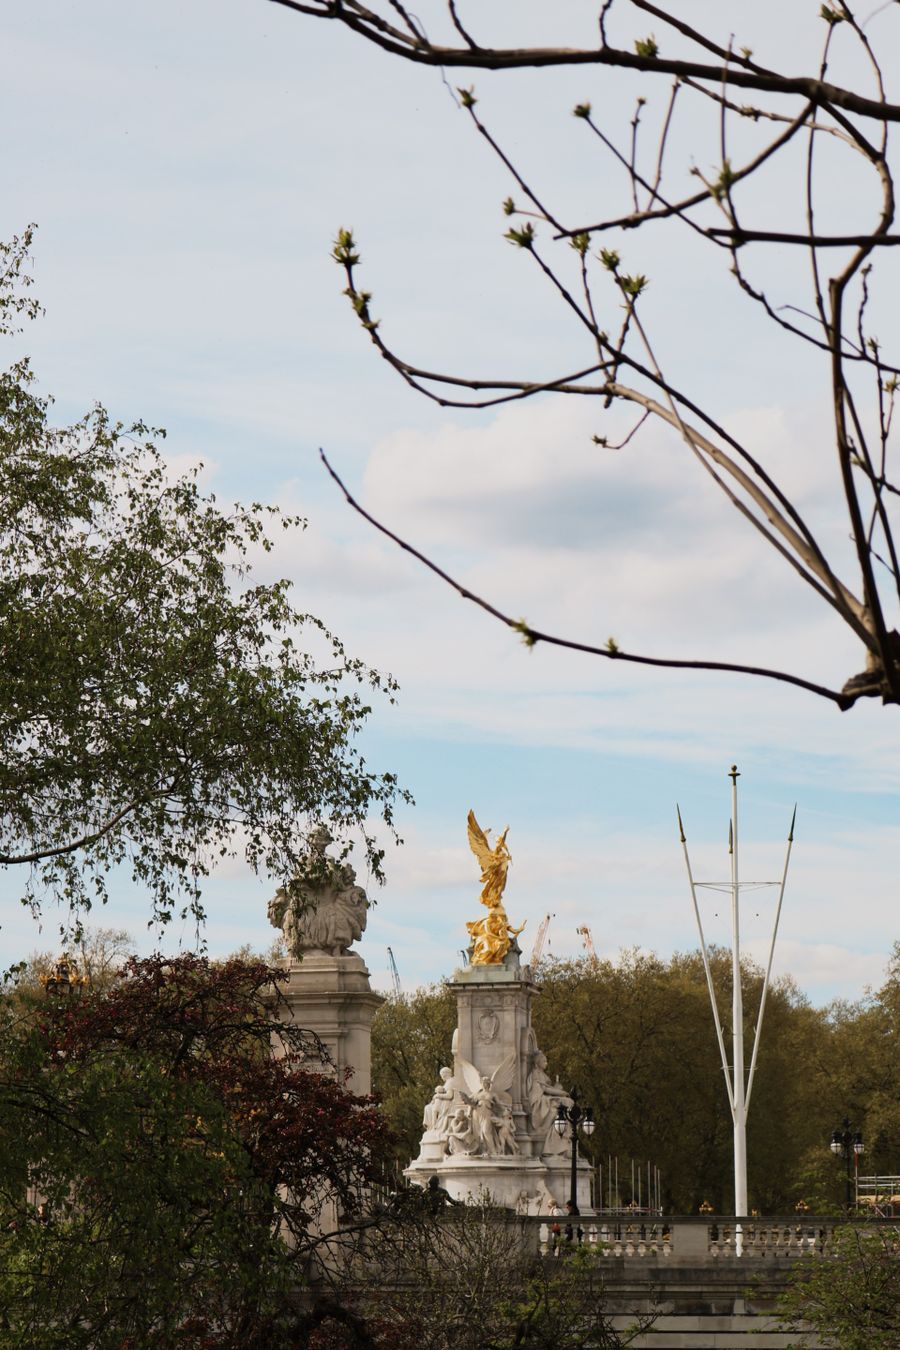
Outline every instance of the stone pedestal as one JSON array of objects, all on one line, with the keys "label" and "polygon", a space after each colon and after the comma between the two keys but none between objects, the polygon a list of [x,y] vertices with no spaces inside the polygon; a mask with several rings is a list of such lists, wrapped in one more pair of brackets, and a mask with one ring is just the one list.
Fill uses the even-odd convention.
[{"label": "stone pedestal", "polygon": [[[551,1124],[560,1100],[570,1104],[560,1085],[551,1083],[531,1025],[531,1004],[536,991],[527,966],[520,966],[518,946],[513,946],[502,964],[468,966],[456,971],[451,985],[457,997],[457,1025],[452,1044],[452,1073],[442,1070],[442,1081],[426,1109],[419,1155],[404,1172],[411,1181],[424,1186],[435,1175],[454,1199],[475,1199],[488,1193],[495,1203],[533,1214],[563,1213],[570,1194],[570,1142],[559,1138]],[[579,1158],[577,1174],[578,1207],[582,1214],[590,1212],[590,1164]]]},{"label": "stone pedestal", "polygon": [[370,988],[368,969],[359,954],[330,955],[308,950],[301,961],[289,960],[284,963],[290,977],[279,988],[285,1002],[279,1002],[279,1016],[316,1033],[321,1039],[333,1060],[337,1076],[342,1081],[346,1069],[351,1071],[347,1083],[347,1089],[360,1096],[371,1092],[371,1025],[375,1012],[385,1000]]}]

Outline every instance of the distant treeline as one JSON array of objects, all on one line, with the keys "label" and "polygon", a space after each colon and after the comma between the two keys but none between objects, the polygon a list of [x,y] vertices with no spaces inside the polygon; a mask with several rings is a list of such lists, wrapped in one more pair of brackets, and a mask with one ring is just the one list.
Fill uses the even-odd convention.
[{"label": "distant treeline", "polygon": [[[595,1111],[598,1127],[585,1152],[605,1168],[608,1155],[654,1163],[662,1173],[662,1205],[668,1213],[693,1213],[704,1200],[724,1214],[733,1208],[731,1123],[700,953],[661,958],[632,950],[615,962],[547,959],[537,967],[533,1021],[539,1045],[564,1087],[577,1086]],[[900,1173],[900,942],[894,948],[883,987],[858,1001],[814,1008],[789,976],[778,979],[769,990],[748,1126],[749,1204],[762,1213],[790,1213],[800,1201],[819,1212],[840,1210],[844,1194],[843,1164],[829,1151],[830,1134],[847,1116],[865,1138],[862,1172]],[[373,1086],[381,1096],[395,1134],[397,1158],[404,1164],[418,1153],[423,1109],[448,1058],[457,1013],[453,992],[444,984],[385,1002],[373,1024]],[[745,960],[742,975],[748,1064],[763,978],[757,965]],[[730,1038],[731,954],[718,950],[710,954],[726,1039]],[[630,1200],[630,1166],[623,1201]]]}]

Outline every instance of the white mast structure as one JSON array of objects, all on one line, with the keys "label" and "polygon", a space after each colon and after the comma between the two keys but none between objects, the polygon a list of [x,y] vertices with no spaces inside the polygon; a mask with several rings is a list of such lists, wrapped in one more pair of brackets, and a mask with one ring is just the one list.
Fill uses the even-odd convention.
[{"label": "white mast structure", "polygon": [[[693,876],[680,809],[676,806],[679,828],[700,942],[701,951],[733,1125],[735,1224],[735,1249],[738,1256],[742,1254],[742,1226],[738,1220],[747,1216],[747,1170],[746,1127],[776,940],[792,847],[796,810],[795,805],[788,835],[785,861],[780,882],[741,882],[739,877],[737,783],[739,772],[734,764],[728,775],[732,781],[732,814],[729,830],[730,882],[696,882]],[[740,959],[740,893],[742,889],[757,889],[766,887],[778,887],[778,897],[753,1043],[749,1073],[745,1080],[743,1013]],[[710,889],[730,893],[732,926],[732,1065],[729,1066],[697,896],[698,889]]]}]

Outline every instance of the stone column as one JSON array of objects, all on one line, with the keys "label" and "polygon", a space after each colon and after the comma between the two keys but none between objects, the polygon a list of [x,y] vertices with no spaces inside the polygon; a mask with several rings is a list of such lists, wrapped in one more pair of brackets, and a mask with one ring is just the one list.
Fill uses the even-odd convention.
[{"label": "stone column", "polygon": [[345,1086],[358,1096],[371,1093],[371,1024],[376,1011],[385,1000],[370,988],[368,968],[357,952],[338,955],[307,951],[300,961],[288,958],[284,964],[290,978],[278,987],[284,1001],[279,1001],[279,1016],[319,1036],[333,1061],[338,1080],[343,1082],[345,1073],[349,1071]]},{"label": "stone column", "polygon": [[327,848],[333,837],[322,825],[309,835],[309,851],[298,874],[287,886],[281,886],[268,905],[269,921],[282,932],[288,953],[284,963],[289,977],[280,987],[279,1016],[318,1035],[332,1058],[339,1082],[349,1070],[346,1086],[357,1095],[367,1095],[371,1090],[371,1022],[383,999],[372,991],[364,959],[348,948],[363,936],[369,903],[352,867],[329,856]]}]

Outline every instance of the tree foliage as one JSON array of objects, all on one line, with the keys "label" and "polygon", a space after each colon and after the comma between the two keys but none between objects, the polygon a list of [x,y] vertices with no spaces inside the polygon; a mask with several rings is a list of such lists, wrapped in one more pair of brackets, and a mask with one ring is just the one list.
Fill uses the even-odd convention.
[{"label": "tree foliage", "polygon": [[[604,1204],[608,1201],[609,1157],[619,1158],[619,1197],[623,1205],[632,1201],[630,1160],[660,1167],[664,1210],[692,1214],[704,1200],[725,1214],[733,1204],[732,1130],[700,954],[676,955],[667,961],[634,950],[613,961],[544,961],[535,973],[541,991],[534,1004],[533,1019],[538,1043],[565,1087],[577,1086],[595,1110],[599,1128],[583,1148],[603,1170]],[[897,1116],[898,1030],[896,1021],[900,971],[895,955],[882,988],[856,1004],[814,1009],[787,978],[771,986],[748,1123],[748,1181],[751,1206],[766,1214],[791,1212],[800,1200],[821,1211],[838,1212],[843,1206],[843,1171],[828,1149],[831,1132],[848,1114],[866,1138],[865,1171],[896,1172],[900,1166],[900,1121]],[[456,1010],[452,991],[445,985],[403,999],[389,999],[373,1023],[373,1084],[383,1098],[403,1164],[418,1153],[422,1110],[449,1055]],[[730,1035],[731,967],[727,953],[712,951],[711,963],[726,1036]],[[752,1037],[763,973],[747,959],[743,965],[745,1037]]]},{"label": "tree foliage", "polygon": [[404,1165],[417,1153],[422,1130],[422,1113],[437,1081],[440,1067],[448,1062],[451,1040],[456,1024],[456,1001],[448,985],[428,989],[422,989],[406,996],[388,998],[376,1014],[372,1034],[372,1079],[374,1089],[385,1104],[398,1145],[398,1156]]},{"label": "tree foliage", "polygon": [[[47,895],[75,909],[106,898],[110,869],[124,866],[151,896],[155,918],[166,920],[180,899],[200,915],[200,881],[219,858],[242,853],[250,865],[286,879],[297,871],[306,825],[326,817],[343,833],[379,811],[390,822],[397,781],[369,770],[352,741],[369,711],[360,687],[393,691],[393,684],[351,657],[319,620],[294,608],[286,581],[262,585],[251,578],[252,554],[271,548],[265,522],[278,514],[257,504],[224,508],[200,491],[196,472],[173,476],[160,449],[161,431],[115,422],[99,404],[72,426],[56,427],[26,359],[0,374],[0,712],[4,749],[0,771],[0,865],[18,868],[23,900],[36,909]],[[0,335],[13,333],[18,317],[35,317],[26,266],[30,232],[0,247]],[[316,656],[297,646],[302,629]],[[369,839],[370,860],[377,866],[381,855]],[[284,517],[285,529],[303,523]]]},{"label": "tree foliage", "polygon": [[900,1345],[900,1248],[896,1233],[886,1228],[870,1231],[848,1226],[835,1231],[833,1258],[826,1260],[809,1257],[802,1261],[793,1274],[789,1288],[779,1301],[779,1314],[784,1327],[801,1335],[797,1344],[808,1344],[809,1329],[813,1327],[821,1345],[841,1350],[896,1350]]},{"label": "tree foliage", "polygon": [[323,1214],[358,1214],[364,1189],[378,1171],[384,1129],[381,1114],[370,1101],[352,1096],[326,1071],[313,1038],[275,1017],[272,969],[235,960],[219,965],[189,956],[132,960],[113,984],[64,997],[35,996],[30,1007],[6,999],[0,1074],[0,1347],[118,1350],[125,1346],[241,1347],[294,1345],[304,1320],[295,1298]]},{"label": "tree foliage", "polygon": [[831,1040],[830,1054],[821,1066],[822,1092],[829,1097],[840,1097],[845,1104],[844,1114],[865,1126],[864,1170],[871,1173],[896,1174],[900,1171],[900,972],[900,943],[895,943],[884,984],[858,1004],[836,1003],[830,1011]]},{"label": "tree foliage", "polygon": [[[896,6],[886,4],[861,18],[848,0],[808,5],[808,48],[778,44],[777,24],[763,6],[742,9],[737,37],[726,7],[654,4],[649,0],[601,0],[585,33],[585,15],[553,11],[560,42],[530,46],[477,6],[439,0],[413,12],[394,1],[274,0],[283,8],[341,26],[394,58],[448,72],[572,69],[570,138],[582,137],[584,167],[564,204],[554,203],[538,145],[514,151],[495,130],[497,78],[483,96],[471,86],[457,87],[458,106],[497,160],[511,192],[503,202],[505,237],[563,308],[584,346],[569,370],[546,362],[511,379],[490,372],[446,371],[397,351],[359,278],[361,252],[351,230],[339,230],[333,255],[344,273],[347,296],[370,341],[408,385],[445,408],[485,408],[528,398],[589,397],[597,410],[599,451],[636,446],[647,422],[664,426],[746,522],[846,629],[866,666],[837,689],[824,683],[817,662],[805,675],[749,660],[718,661],[629,650],[621,644],[547,632],[474,594],[347,496],[349,503],[457,590],[513,630],[530,646],[545,642],[616,661],[740,672],[787,682],[847,710],[862,696],[900,703],[900,564],[895,536],[898,486],[891,462],[900,359],[894,334],[880,335],[877,287],[892,282],[892,252],[900,242],[896,226],[896,153],[888,133],[900,116],[884,73],[898,35]],[[734,341],[732,316],[712,317],[708,334],[680,325],[675,343],[656,332],[654,295],[678,297],[680,260],[699,245],[707,257],[706,278],[731,275],[744,313],[772,324],[767,350],[773,378],[792,365],[809,369],[831,445],[829,458],[815,456],[815,491],[833,501],[842,521],[841,541],[830,544],[781,464],[696,389],[706,353]],[[654,274],[647,260],[660,230],[674,251],[666,274]],[[754,370],[747,406],[768,377]],[[763,62],[754,53],[759,42],[776,52]],[[818,450],[823,431],[812,425],[810,446]],[[596,89],[599,112],[584,95]],[[614,404],[629,420],[606,415]],[[555,104],[559,81],[548,85]]]}]

